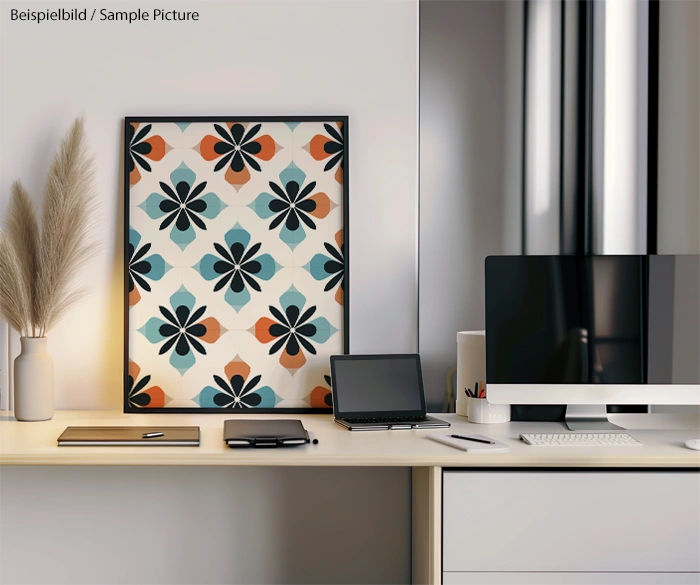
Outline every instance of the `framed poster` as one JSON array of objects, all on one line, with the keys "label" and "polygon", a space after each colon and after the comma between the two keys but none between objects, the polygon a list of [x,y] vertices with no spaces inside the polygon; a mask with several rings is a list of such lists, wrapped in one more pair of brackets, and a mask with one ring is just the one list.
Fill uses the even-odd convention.
[{"label": "framed poster", "polygon": [[125,347],[124,412],[329,412],[331,407],[329,356],[348,351],[347,253],[348,249],[348,117],[130,117],[125,120]]}]

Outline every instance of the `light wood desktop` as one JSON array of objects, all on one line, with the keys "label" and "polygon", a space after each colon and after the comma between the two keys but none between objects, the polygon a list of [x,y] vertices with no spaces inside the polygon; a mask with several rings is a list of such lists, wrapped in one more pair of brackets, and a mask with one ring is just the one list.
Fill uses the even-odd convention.
[{"label": "light wood desktop", "polygon": [[[690,477],[700,478],[700,452],[687,449],[683,444],[688,439],[700,436],[698,417],[663,414],[639,415],[611,415],[611,419],[643,443],[644,447],[531,447],[519,440],[519,434],[526,432],[566,432],[562,424],[553,423],[514,422],[494,425],[475,425],[454,414],[433,415],[453,423],[451,429],[353,433],[340,428],[329,415],[244,415],[250,418],[299,418],[319,443],[284,449],[231,450],[223,443],[223,421],[236,414],[128,414],[104,411],[57,411],[53,420],[39,423],[20,423],[5,415],[0,423],[0,465],[69,465],[276,466],[389,466],[410,467],[413,471],[413,583],[468,582],[468,572],[443,573],[443,550],[444,510],[453,507],[453,502],[443,502],[443,483],[447,473],[458,482],[464,480],[453,472],[533,470],[533,474],[575,470],[640,471],[691,472]],[[155,425],[196,425],[201,427],[201,447],[58,447],[55,440],[67,425]],[[467,453],[427,439],[425,435],[436,432],[459,433],[479,432],[510,444],[511,450],[505,453]],[[677,502],[669,505],[685,506],[688,513],[694,512],[699,502]],[[700,534],[700,516],[694,533]],[[475,573],[477,579],[484,579],[483,574]]]}]

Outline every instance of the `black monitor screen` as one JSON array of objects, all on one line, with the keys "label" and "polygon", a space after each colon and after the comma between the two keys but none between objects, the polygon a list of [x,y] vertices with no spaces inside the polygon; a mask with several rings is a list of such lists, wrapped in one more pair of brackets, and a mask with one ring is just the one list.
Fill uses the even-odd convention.
[{"label": "black monitor screen", "polygon": [[489,257],[486,261],[486,332],[487,382],[506,384],[700,384],[700,255],[681,256],[541,256]]},{"label": "black monitor screen", "polygon": [[397,412],[420,412],[423,406],[422,395],[423,391],[418,356],[413,355],[405,357],[393,357],[389,356],[378,358],[371,356],[362,357],[358,356],[340,357],[332,360],[332,381],[334,393],[334,402],[338,413]]}]

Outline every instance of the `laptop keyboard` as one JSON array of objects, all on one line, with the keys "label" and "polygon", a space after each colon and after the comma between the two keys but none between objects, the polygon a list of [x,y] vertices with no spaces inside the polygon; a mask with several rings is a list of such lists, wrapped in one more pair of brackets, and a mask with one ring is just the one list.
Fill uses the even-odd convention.
[{"label": "laptop keyboard", "polygon": [[343,420],[351,424],[376,423],[398,423],[421,422],[427,420],[423,417],[373,417],[371,418],[344,418]]}]

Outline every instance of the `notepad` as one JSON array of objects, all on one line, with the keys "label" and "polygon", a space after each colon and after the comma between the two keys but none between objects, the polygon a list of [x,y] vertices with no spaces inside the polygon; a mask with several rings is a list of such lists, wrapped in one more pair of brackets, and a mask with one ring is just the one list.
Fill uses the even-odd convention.
[{"label": "notepad", "polygon": [[487,452],[491,453],[506,452],[511,449],[507,444],[479,434],[470,433],[469,436],[486,440],[495,441],[495,444],[488,444],[469,441],[463,439],[453,438],[449,435],[443,434],[428,434],[427,438],[464,451],[471,452]]},{"label": "notepad", "polygon": [[69,426],[58,438],[58,446],[199,446],[200,440],[200,429],[196,426]]}]

